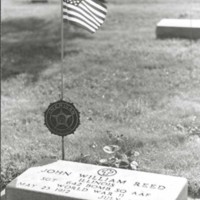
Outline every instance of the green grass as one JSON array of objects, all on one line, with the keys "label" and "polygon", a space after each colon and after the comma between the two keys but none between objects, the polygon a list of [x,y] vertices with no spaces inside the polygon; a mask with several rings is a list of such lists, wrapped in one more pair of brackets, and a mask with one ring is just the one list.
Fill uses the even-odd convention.
[{"label": "green grass", "polygon": [[[187,17],[190,13],[189,6],[191,4],[189,0],[169,1],[160,0],[138,1],[129,0],[117,1],[111,0],[108,5],[109,10],[106,22],[101,29],[95,35],[91,35],[83,30],[71,26],[65,25],[64,93],[64,98],[73,102],[81,113],[81,125],[74,134],[65,138],[65,149],[66,159],[98,164],[98,160],[107,156],[102,149],[105,145],[112,144],[116,141],[109,139],[109,134],[115,136],[123,134],[127,149],[134,149],[141,153],[137,159],[139,170],[186,177],[189,182],[189,192],[190,196],[200,197],[200,73],[200,41],[193,41],[178,39],[156,40],[155,35],[155,25],[162,18],[166,17],[177,18],[183,15]],[[45,158],[61,159],[61,139],[57,136],[50,134],[44,124],[43,113],[50,103],[59,99],[60,91],[60,30],[59,5],[52,1],[47,5],[30,4],[17,1],[2,3],[2,97],[2,127],[1,131],[2,167],[1,179],[2,187],[22,172]],[[200,18],[199,13],[197,9],[200,5],[198,1],[193,1],[192,18]],[[87,159],[83,159],[84,155],[89,155]],[[96,142],[96,148],[91,147]]]}]

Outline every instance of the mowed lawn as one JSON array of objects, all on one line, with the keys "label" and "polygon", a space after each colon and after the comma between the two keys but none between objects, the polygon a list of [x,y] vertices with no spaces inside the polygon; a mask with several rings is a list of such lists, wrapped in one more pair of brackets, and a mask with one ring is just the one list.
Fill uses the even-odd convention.
[{"label": "mowed lawn", "polygon": [[[141,154],[135,159],[139,165],[138,170],[185,177],[189,182],[189,196],[200,197],[200,50],[200,41],[192,41],[185,39],[172,39],[160,40],[155,38],[155,28],[158,21],[163,18],[200,18],[200,2],[196,0],[177,0],[113,0],[108,2],[108,15],[106,21],[102,27],[96,34],[92,35],[84,30],[65,24],[64,93],[64,99],[72,101],[81,113],[81,124],[75,133],[65,138],[65,152],[67,160],[99,164],[99,160],[108,156],[102,149],[105,145],[116,144],[120,137],[123,151],[134,150]],[[24,0],[2,0],[2,58],[1,131],[1,182],[2,188],[14,178],[28,168],[46,158],[53,159],[61,159],[61,138],[50,133],[44,124],[44,112],[49,104],[59,99],[60,91],[60,8],[58,2],[49,0],[49,4],[33,4]]]}]

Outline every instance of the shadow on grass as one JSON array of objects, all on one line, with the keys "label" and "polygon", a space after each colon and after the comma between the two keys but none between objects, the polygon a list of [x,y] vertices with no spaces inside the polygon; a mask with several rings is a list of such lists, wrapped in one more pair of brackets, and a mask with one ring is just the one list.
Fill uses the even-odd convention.
[{"label": "shadow on grass", "polygon": [[[40,72],[42,71],[53,63],[60,60],[60,37],[61,37],[59,20],[56,19],[52,21],[48,21],[43,19],[31,18],[21,19],[15,19],[4,21],[2,23],[2,80],[18,75],[22,73],[27,73],[32,77],[32,81],[37,81]],[[78,38],[88,39],[88,36],[83,33],[71,31],[65,27],[67,33],[65,37],[65,42],[71,41]],[[70,48],[70,50],[65,51],[65,56],[70,56],[73,54],[78,54],[77,50]]]}]

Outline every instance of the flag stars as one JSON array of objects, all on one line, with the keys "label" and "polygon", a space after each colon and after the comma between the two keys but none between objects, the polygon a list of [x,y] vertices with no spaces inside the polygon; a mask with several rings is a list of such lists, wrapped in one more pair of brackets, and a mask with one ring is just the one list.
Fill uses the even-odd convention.
[{"label": "flag stars", "polygon": [[66,0],[66,4],[67,3],[77,6],[81,3],[82,0]]}]

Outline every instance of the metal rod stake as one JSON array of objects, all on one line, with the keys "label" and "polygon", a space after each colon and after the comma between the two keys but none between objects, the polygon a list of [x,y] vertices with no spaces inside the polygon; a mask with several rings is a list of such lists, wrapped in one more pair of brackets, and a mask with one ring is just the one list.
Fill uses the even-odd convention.
[{"label": "metal rod stake", "polygon": [[65,156],[64,143],[64,136],[62,136],[62,160],[65,160]]}]

